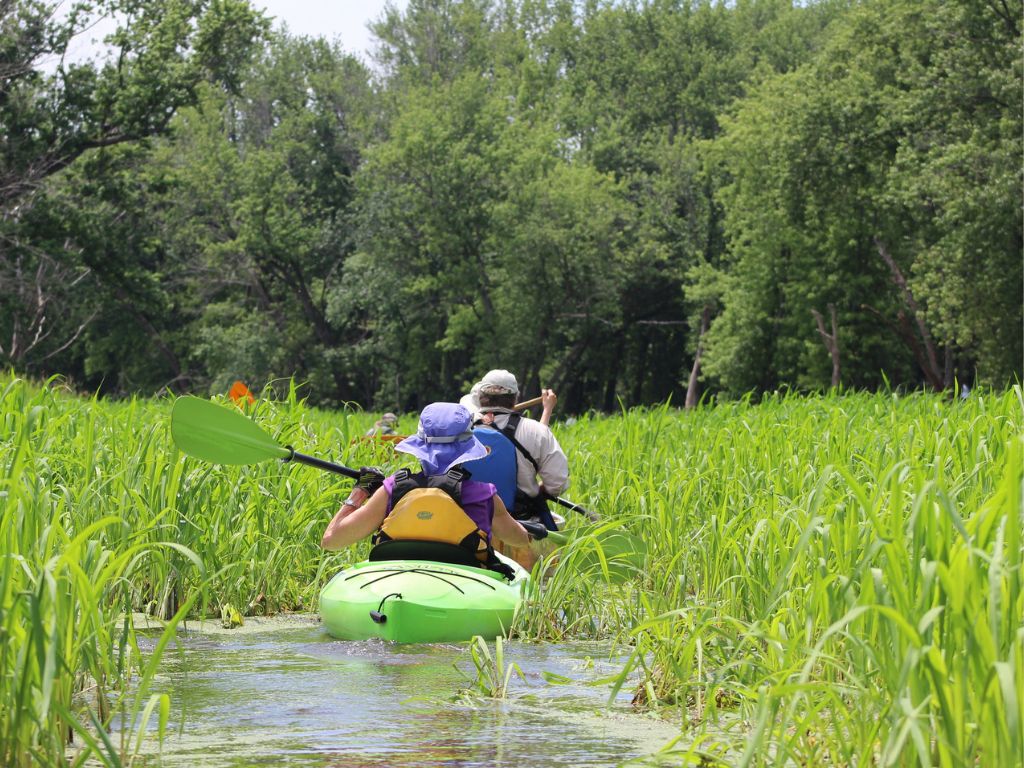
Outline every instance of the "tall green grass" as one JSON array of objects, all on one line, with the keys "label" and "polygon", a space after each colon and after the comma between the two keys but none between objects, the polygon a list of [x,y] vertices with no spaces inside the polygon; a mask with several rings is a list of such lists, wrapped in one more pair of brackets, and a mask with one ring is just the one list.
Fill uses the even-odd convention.
[{"label": "tall green grass", "polygon": [[951,402],[934,396],[856,395],[812,398],[776,397],[755,406],[745,402],[679,414],[665,408],[583,420],[560,434],[573,458],[577,496],[649,543],[646,568],[626,585],[604,585],[595,569],[583,580],[574,551],[565,557],[521,625],[525,634],[543,639],[588,629],[633,644],[633,655],[618,684],[635,687],[637,705],[678,715],[687,745],[715,739],[726,763],[740,765],[1020,765],[1024,759],[1024,600],[1022,558],[1024,451],[1020,390]]},{"label": "tall green grass", "polygon": [[[128,764],[140,745],[130,735],[152,720],[162,736],[169,706],[166,696],[148,696],[148,688],[175,624],[189,616],[217,613],[228,603],[249,614],[310,607],[319,583],[357,552],[325,558],[317,545],[324,525],[347,492],[347,483],[300,467],[274,463],[259,467],[225,468],[202,465],[177,453],[170,441],[168,427],[169,401],[102,402],[72,396],[54,382],[39,386],[8,376],[0,380],[0,764],[15,766],[79,764],[91,757],[109,765]],[[295,402],[294,395],[282,405],[261,402],[253,415],[287,441],[336,456],[349,451],[350,415],[319,415],[315,429],[302,420],[309,415]],[[142,657],[132,622],[132,611],[144,611],[169,620],[156,652]],[[116,718],[121,724],[116,739],[109,736]]]},{"label": "tall green grass", "polygon": [[[624,529],[647,544],[640,568],[601,557],[609,533],[581,527],[543,585],[535,585],[516,630],[522,638],[605,638],[633,652],[616,685],[633,693],[635,704],[679,719],[682,739],[661,758],[682,763],[708,756],[738,765],[1012,765],[1021,763],[1024,651],[1021,558],[1022,407],[1019,391],[950,402],[934,396],[852,395],[743,402],[683,413],[666,407],[585,419],[555,428],[572,461],[573,489],[565,495],[602,513],[607,530]],[[168,438],[169,401],[103,402],[71,396],[54,381],[43,387],[5,376],[0,386],[0,764],[58,764],[97,758],[110,765],[130,763],[146,718],[165,724],[169,702],[147,691],[175,622],[232,606],[245,614],[314,608],[317,590],[339,567],[366,555],[367,544],[327,556],[317,546],[324,526],[348,491],[350,480],[274,460],[250,467],[215,467],[179,455]],[[292,390],[282,402],[258,401],[251,416],[285,444],[345,464],[404,464],[386,448],[357,439],[375,417],[357,412],[324,413],[304,408]],[[170,620],[155,654],[140,654],[130,613],[141,610]]]}]

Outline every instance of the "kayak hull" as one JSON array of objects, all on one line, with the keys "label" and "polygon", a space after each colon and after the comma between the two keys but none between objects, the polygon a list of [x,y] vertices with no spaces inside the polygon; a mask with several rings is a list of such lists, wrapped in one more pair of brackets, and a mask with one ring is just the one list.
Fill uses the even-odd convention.
[{"label": "kayak hull", "polygon": [[467,640],[477,635],[490,639],[507,634],[521,599],[523,584],[529,579],[529,574],[513,562],[516,578],[511,582],[495,572],[476,567],[417,560],[360,562],[338,573],[321,591],[319,606],[321,617],[329,635],[342,640],[365,640],[375,638],[404,643],[454,642]]}]

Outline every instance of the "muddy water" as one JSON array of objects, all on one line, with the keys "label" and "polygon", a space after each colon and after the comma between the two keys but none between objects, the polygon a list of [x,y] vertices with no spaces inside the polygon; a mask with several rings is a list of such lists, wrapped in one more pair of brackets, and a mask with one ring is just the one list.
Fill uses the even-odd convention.
[{"label": "muddy water", "polygon": [[[516,766],[611,766],[654,752],[678,733],[671,725],[632,714],[626,692],[607,710],[609,686],[587,684],[618,669],[603,646],[584,644],[552,645],[506,643],[506,659],[520,665],[527,679],[514,681],[508,700],[498,701],[460,697],[458,691],[470,685],[463,673],[476,676],[467,645],[396,645],[374,641],[354,643],[332,640],[314,619],[292,619],[285,621],[249,621],[240,631],[191,626],[165,655],[155,689],[173,694],[172,731],[163,746],[163,766],[245,766],[260,765],[374,767],[393,766]],[[543,671],[571,679],[569,684],[552,685],[546,682]]]}]

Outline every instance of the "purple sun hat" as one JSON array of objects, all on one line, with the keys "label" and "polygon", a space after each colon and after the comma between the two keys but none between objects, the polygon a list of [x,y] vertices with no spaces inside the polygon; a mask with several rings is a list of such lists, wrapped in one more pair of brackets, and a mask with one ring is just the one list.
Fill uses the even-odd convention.
[{"label": "purple sun hat", "polygon": [[430,404],[421,411],[418,432],[395,445],[395,450],[412,455],[419,459],[427,475],[443,474],[455,465],[482,458],[487,455],[487,448],[473,435],[470,412],[460,404],[439,402]]}]

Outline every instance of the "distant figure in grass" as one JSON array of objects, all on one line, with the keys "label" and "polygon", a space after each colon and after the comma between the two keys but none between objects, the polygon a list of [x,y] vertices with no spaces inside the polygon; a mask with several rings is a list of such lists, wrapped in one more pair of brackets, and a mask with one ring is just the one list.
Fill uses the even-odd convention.
[{"label": "distant figure in grass", "polygon": [[385,478],[371,468],[364,468],[352,494],[342,505],[323,534],[322,548],[337,550],[374,534],[370,560],[421,559],[481,566],[501,572],[511,578],[511,571],[494,553],[492,537],[517,546],[528,546],[531,540],[547,536],[543,526],[522,525],[512,518],[492,484],[472,480],[461,464],[486,456],[487,448],[473,435],[470,412],[456,403],[432,403],[420,413],[418,432],[397,444],[394,449],[418,458],[422,469],[417,474],[405,469]]},{"label": "distant figure in grass", "polygon": [[[515,448],[507,453],[514,458],[514,498],[510,510],[515,520],[541,522],[548,530],[556,530],[558,521],[548,508],[546,498],[561,495],[569,486],[569,469],[566,455],[548,426],[546,420],[536,421],[525,418],[513,408],[519,395],[519,387],[515,376],[507,370],[497,369],[488,372],[462,400],[462,404],[472,403],[476,412],[474,426],[488,427],[501,433]],[[484,469],[482,463],[469,467],[479,478],[495,482],[501,490],[504,482],[497,476],[506,470],[495,461]],[[548,418],[558,399],[553,391],[545,390],[543,405],[545,414]]]},{"label": "distant figure in grass", "polygon": [[372,428],[365,433],[367,437],[382,435],[392,435],[396,434],[398,423],[398,418],[396,414],[389,412],[383,414],[379,420],[377,420]]}]

